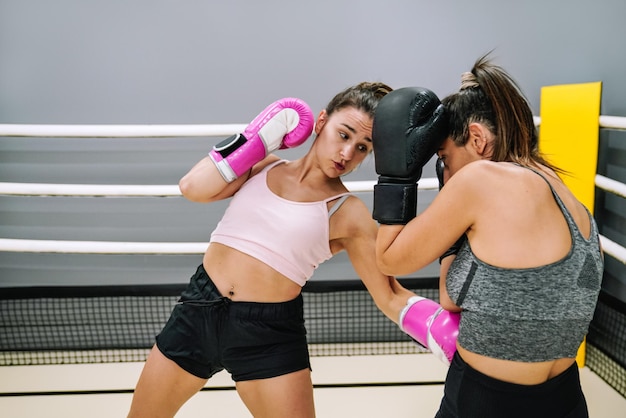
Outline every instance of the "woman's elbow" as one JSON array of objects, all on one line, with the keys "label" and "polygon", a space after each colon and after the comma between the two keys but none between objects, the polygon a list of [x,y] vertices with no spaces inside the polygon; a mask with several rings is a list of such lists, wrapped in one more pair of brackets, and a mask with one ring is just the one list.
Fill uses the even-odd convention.
[{"label": "woman's elbow", "polygon": [[376,260],[377,266],[380,272],[385,275],[390,276],[394,276],[396,275],[394,271],[392,271],[391,267],[388,263],[384,254],[377,254],[376,256]]},{"label": "woman's elbow", "polygon": [[192,182],[191,182],[185,177],[184,177],[179,180],[178,186],[181,193],[184,197],[189,199],[192,194],[193,187]]},{"label": "woman's elbow", "polygon": [[392,257],[387,253],[377,253],[376,260],[379,271],[385,275],[390,276],[399,276],[408,274],[415,270],[410,267],[407,263],[403,263],[397,256]]},{"label": "woman's elbow", "polygon": [[196,183],[190,179],[186,176],[181,178],[178,184],[179,189],[183,197],[193,202],[205,202],[208,200],[202,194],[198,188]]}]

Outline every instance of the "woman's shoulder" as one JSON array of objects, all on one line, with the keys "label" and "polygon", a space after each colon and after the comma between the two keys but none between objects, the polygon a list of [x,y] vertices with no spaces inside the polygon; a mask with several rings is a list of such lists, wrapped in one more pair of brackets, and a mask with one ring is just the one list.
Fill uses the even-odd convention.
[{"label": "woman's shoulder", "polygon": [[478,160],[469,163],[460,168],[456,173],[454,173],[446,183],[447,189],[456,188],[467,191],[481,186],[490,181],[490,178],[494,177],[500,170],[496,163],[486,160]]},{"label": "woman's shoulder", "polygon": [[505,170],[509,170],[510,168],[515,167],[513,164],[506,162],[496,162],[494,161],[481,159],[469,163],[464,166],[459,172],[480,173],[487,174],[491,172],[497,172]]},{"label": "woman's shoulder", "polygon": [[266,168],[277,163],[287,161],[280,159],[278,156],[271,154],[264,159],[258,163],[254,165],[251,171],[250,176],[251,177],[257,174],[262,171]]},{"label": "woman's shoulder", "polygon": [[336,199],[335,204],[342,200],[341,205],[334,212],[331,218],[331,226],[333,225],[344,231],[341,235],[353,235],[364,230],[369,231],[371,227],[371,224],[375,224],[370,211],[365,202],[358,197],[349,193],[345,199]]},{"label": "woman's shoulder", "polygon": [[481,208],[485,205],[491,205],[495,200],[502,199],[507,200],[511,195],[520,194],[520,189],[527,187],[526,172],[531,172],[511,163],[478,160],[464,166],[449,179],[444,189],[460,205],[466,208],[477,207]]},{"label": "woman's shoulder", "polygon": [[367,215],[371,216],[365,204],[360,198],[349,192],[341,193],[336,195],[336,199],[332,199],[333,205],[341,204],[335,211],[336,214],[346,216],[348,220],[352,216],[358,219],[360,217]]},{"label": "woman's shoulder", "polygon": [[478,160],[467,164],[458,171],[452,178],[456,178],[456,182],[462,182],[472,184],[477,184],[477,179],[479,179],[479,184],[484,185],[493,182],[499,183],[509,181],[521,174],[525,174],[528,170],[509,162],[496,162],[488,160]]}]

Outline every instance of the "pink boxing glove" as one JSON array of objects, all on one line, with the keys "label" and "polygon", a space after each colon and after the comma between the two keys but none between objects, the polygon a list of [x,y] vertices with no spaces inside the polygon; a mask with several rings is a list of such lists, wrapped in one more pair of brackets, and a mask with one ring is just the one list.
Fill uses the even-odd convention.
[{"label": "pink boxing glove", "polygon": [[306,141],[312,132],[314,124],[314,116],[308,105],[302,100],[295,98],[283,98],[271,104],[252,121],[246,128],[243,133],[234,135],[214,146],[209,155],[216,165],[218,170],[226,182],[230,183],[248,171],[255,164],[262,160],[270,153],[278,149],[291,148],[299,145]]},{"label": "pink boxing glove", "polygon": [[415,296],[408,299],[407,304],[400,313],[399,322],[400,328],[419,343],[430,350],[438,359],[449,365],[456,350],[456,344],[458,333],[460,317],[460,313],[445,311],[437,302],[419,296]]}]

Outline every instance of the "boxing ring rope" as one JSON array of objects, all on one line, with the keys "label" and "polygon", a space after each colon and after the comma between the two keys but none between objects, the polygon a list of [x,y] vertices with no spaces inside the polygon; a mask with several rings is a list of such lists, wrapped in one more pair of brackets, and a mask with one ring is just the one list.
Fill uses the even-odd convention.
[{"label": "boxing ring rope", "polygon": [[[229,136],[245,129],[246,124],[186,125],[50,125],[0,124],[0,137],[122,138],[144,138]],[[105,254],[202,254],[206,249],[207,243],[193,242],[137,242],[37,240],[0,238],[0,251],[10,252],[60,253]],[[103,185],[0,182],[0,195],[35,196],[127,197],[177,197],[181,195],[177,185]],[[594,179],[596,187],[626,199],[626,184],[597,174]],[[600,237],[605,253],[626,264],[626,248],[601,235]],[[599,116],[599,128],[626,130],[626,117]],[[376,181],[346,181],[346,187],[352,192],[371,192]],[[437,178],[426,178],[419,181],[419,190],[436,190],[438,186]],[[535,125],[539,126],[541,122],[540,117],[534,116]]]},{"label": "boxing ring rope", "polygon": [[[93,197],[179,197],[181,194],[177,185],[105,185],[71,184],[33,183],[20,183],[0,182],[0,195],[37,196],[70,196]],[[350,181],[345,183],[346,187],[353,193],[373,191],[373,187],[376,181]],[[420,180],[418,188],[421,190],[434,190],[438,188],[438,180],[435,178],[425,178]]]},{"label": "boxing ring rope", "polygon": [[22,124],[0,124],[0,136],[5,137],[50,137],[73,138],[143,138],[152,137],[156,138],[177,137],[202,137],[229,136],[244,131],[247,126],[246,124],[222,124],[200,125],[44,125]]}]

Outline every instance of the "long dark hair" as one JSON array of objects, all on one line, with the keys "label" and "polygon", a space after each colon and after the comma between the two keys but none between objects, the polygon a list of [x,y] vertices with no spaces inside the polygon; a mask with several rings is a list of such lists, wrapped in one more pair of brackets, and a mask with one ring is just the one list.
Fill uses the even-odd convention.
[{"label": "long dark hair", "polygon": [[493,64],[488,57],[489,53],[477,59],[471,71],[463,74],[460,91],[442,99],[450,117],[449,133],[456,145],[461,146],[469,140],[469,124],[476,122],[483,124],[494,136],[491,160],[514,162],[524,166],[533,166],[544,165],[557,172],[563,173],[564,171],[550,163],[539,153],[538,142],[538,133],[534,123],[532,111],[525,96],[513,78],[501,67]]}]

